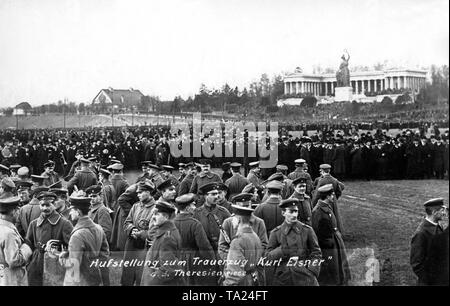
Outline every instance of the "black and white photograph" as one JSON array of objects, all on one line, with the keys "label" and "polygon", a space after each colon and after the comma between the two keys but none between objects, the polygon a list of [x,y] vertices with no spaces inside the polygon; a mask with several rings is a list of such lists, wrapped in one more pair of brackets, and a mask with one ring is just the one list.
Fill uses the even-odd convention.
[{"label": "black and white photograph", "polygon": [[271,288],[293,286],[349,287],[449,286],[448,206],[449,200],[449,0],[99,0],[0,0],[0,286],[162,286],[177,289],[168,297],[173,303],[192,302],[220,303],[276,301]]}]

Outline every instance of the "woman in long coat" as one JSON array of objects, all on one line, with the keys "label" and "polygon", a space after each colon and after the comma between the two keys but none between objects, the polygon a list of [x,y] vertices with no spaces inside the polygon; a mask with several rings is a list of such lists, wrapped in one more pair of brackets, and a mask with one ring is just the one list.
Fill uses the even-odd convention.
[{"label": "woman in long coat", "polygon": [[320,248],[322,252],[322,256],[325,260],[321,267],[318,280],[320,285],[346,285],[350,277],[350,272],[344,243],[341,234],[338,229],[336,219],[330,204],[334,197],[331,185],[326,197],[322,194],[321,196],[322,200],[319,200],[312,213],[312,226],[317,236]]}]

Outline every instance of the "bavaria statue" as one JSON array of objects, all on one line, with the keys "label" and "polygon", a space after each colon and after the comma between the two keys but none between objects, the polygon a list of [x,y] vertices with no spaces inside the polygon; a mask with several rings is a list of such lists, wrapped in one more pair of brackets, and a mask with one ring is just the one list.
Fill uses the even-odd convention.
[{"label": "bavaria statue", "polygon": [[[350,85],[350,74],[348,66],[350,56],[347,50],[344,50],[345,53],[341,57],[342,61],[340,65],[339,69],[336,73],[337,85],[337,87],[349,87]],[[347,54],[347,58],[346,59],[345,52]]]}]

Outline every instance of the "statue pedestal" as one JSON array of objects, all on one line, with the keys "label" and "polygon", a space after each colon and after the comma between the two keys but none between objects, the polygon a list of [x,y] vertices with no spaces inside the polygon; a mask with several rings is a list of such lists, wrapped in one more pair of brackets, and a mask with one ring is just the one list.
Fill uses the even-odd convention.
[{"label": "statue pedestal", "polygon": [[338,102],[352,101],[353,92],[353,88],[351,87],[336,87],[335,90],[335,101]]}]

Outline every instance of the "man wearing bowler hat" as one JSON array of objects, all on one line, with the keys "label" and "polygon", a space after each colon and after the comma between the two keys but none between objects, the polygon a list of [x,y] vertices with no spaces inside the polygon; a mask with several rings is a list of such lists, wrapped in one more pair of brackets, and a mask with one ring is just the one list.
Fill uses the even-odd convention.
[{"label": "man wearing bowler hat", "polygon": [[180,259],[180,254],[182,243],[179,231],[171,219],[175,211],[175,207],[165,202],[156,202],[153,218],[155,230],[154,240],[145,257],[145,262],[149,262],[156,263],[156,265],[145,265],[143,270],[141,284],[143,286],[161,285],[170,286],[175,286],[184,285],[182,276],[177,274],[176,270],[181,270]]},{"label": "man wearing bowler hat", "polygon": [[100,225],[94,223],[88,216],[91,204],[91,198],[87,197],[70,197],[71,209],[70,217],[78,222],[73,229],[69,242],[68,250],[60,253],[59,258],[60,263],[66,270],[64,281],[64,286],[97,286],[101,284],[105,286],[109,286],[109,271],[108,267],[101,267],[100,264],[108,261],[110,255],[108,243],[104,232]]},{"label": "man wearing bowler hat", "polygon": [[[55,206],[56,194],[46,191],[42,191],[37,197],[39,202],[41,213],[39,217],[31,222],[27,230],[26,239],[33,251],[32,259],[27,268],[28,272],[28,280],[30,286],[39,286],[51,284],[47,282],[56,282],[56,284],[62,285],[63,277],[63,273],[50,276],[48,271],[43,267],[47,264],[51,264],[51,256],[45,252],[50,252],[51,248],[61,248],[68,245],[73,227],[71,222],[60,215],[56,210]],[[59,278],[60,283],[57,282]]]},{"label": "man wearing bowler hat", "polygon": [[[263,285],[263,275],[260,275],[260,269],[258,269],[258,263],[263,254],[264,250],[259,237],[254,231],[251,222],[253,210],[249,205],[233,205],[235,216],[238,220],[238,223],[235,235],[232,240],[226,257],[227,263],[224,269],[224,277],[223,286],[230,286],[236,285],[245,286],[258,286]],[[249,200],[240,203],[250,202],[250,198],[246,195],[237,198],[238,201],[245,200]]]},{"label": "man wearing bowler hat", "polygon": [[[202,259],[215,259],[215,254],[209,241],[202,225],[197,219],[193,218],[191,211],[192,207],[195,207],[195,194],[190,193],[177,197],[175,200],[175,205],[178,211],[178,212],[173,221],[179,231],[181,238],[181,245],[182,251],[180,255],[181,260],[186,260],[187,263],[185,272],[191,272],[199,270],[199,267],[193,264],[193,258],[198,257]],[[185,276],[185,285],[202,285],[202,278],[195,275]]]},{"label": "man wearing bowler hat", "polygon": [[242,192],[243,188],[250,182],[247,179],[240,174],[240,170],[241,164],[236,162],[234,162],[230,164],[230,165],[232,173],[232,177],[225,181],[225,185],[227,186],[229,190],[228,195],[228,199],[230,199],[234,196]]},{"label": "man wearing bowler hat", "polygon": [[446,206],[444,206],[444,198],[435,198],[424,203],[424,205],[426,216],[416,230],[411,240],[410,263],[414,272],[418,278],[418,285],[430,285],[430,277],[429,272],[430,268],[430,264],[433,260],[429,255],[432,239],[435,235],[443,232],[443,230],[439,223],[446,214]]},{"label": "man wearing bowler hat", "polygon": [[298,221],[297,217],[298,211],[297,204],[298,200],[294,199],[285,199],[278,205],[282,212],[283,222],[271,231],[266,255],[268,260],[281,260],[279,265],[275,265],[273,274],[270,273],[272,269],[266,269],[266,274],[269,285],[284,286],[318,286],[317,279],[320,269],[321,252],[316,235],[311,227]]},{"label": "man wearing bowler hat", "polygon": [[26,269],[25,267],[31,257],[32,251],[19,234],[15,226],[20,199],[17,197],[12,197],[5,199],[0,199],[0,265],[1,269],[0,286],[28,286]]}]

